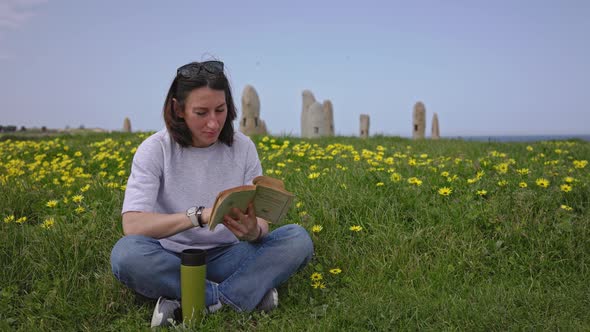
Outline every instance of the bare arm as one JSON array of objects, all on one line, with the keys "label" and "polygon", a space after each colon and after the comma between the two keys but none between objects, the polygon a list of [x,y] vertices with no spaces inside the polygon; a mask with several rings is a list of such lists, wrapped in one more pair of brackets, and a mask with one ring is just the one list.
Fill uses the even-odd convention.
[{"label": "bare arm", "polygon": [[[191,228],[194,227],[190,220],[186,215],[186,213],[164,214],[131,211],[123,214],[122,219],[123,231],[125,235],[129,235],[133,234],[142,235],[158,239],[168,237]],[[203,211],[202,217],[204,224],[208,223],[209,217],[211,209],[206,207]]]}]

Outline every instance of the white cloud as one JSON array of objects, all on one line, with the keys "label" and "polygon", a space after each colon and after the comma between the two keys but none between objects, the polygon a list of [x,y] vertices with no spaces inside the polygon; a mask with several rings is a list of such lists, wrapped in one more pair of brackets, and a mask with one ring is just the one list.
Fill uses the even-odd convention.
[{"label": "white cloud", "polygon": [[34,17],[35,13],[34,11],[35,7],[48,1],[49,0],[3,0],[0,3],[0,30],[9,29],[17,29]]}]

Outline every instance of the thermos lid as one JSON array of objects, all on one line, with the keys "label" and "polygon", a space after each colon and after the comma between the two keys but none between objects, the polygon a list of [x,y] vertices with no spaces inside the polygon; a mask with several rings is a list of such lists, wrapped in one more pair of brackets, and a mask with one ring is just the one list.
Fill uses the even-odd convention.
[{"label": "thermos lid", "polygon": [[206,250],[198,249],[186,249],[182,251],[181,256],[181,264],[187,266],[198,266],[205,265],[206,263]]}]

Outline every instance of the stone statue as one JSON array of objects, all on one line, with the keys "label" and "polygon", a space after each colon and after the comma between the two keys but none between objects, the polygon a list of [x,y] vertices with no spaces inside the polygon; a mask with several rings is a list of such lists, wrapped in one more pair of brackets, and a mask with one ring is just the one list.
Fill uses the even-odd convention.
[{"label": "stone statue", "polygon": [[424,104],[421,102],[417,102],[414,107],[413,114],[413,136],[412,134],[413,139],[425,139],[425,131],[426,119],[425,121],[426,112]]}]

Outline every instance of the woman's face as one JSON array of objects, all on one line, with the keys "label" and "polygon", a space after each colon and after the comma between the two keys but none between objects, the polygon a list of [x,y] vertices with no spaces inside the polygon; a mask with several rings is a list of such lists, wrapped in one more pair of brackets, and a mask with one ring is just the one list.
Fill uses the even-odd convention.
[{"label": "woman's face", "polygon": [[186,123],[192,134],[193,147],[207,147],[215,143],[218,139],[227,117],[227,108],[224,91],[211,89],[208,87],[201,87],[191,91],[187,97],[183,112],[178,114]]}]

